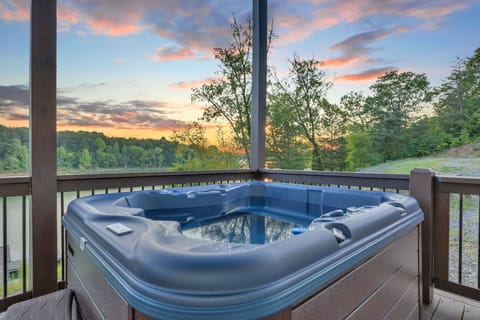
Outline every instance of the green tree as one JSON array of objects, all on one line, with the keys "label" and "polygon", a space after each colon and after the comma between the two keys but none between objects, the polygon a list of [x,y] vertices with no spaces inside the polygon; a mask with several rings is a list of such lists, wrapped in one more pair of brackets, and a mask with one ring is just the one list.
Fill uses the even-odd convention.
[{"label": "green tree", "polygon": [[452,69],[451,73],[445,82],[439,86],[436,90],[437,101],[435,105],[435,112],[438,118],[439,123],[450,136],[450,144],[454,145],[463,144],[472,141],[480,135],[480,48],[477,48],[473,56],[463,59],[458,59]]},{"label": "green tree", "polygon": [[346,146],[347,154],[346,161],[348,169],[353,171],[383,162],[381,154],[375,151],[374,140],[372,136],[366,131],[354,131],[347,135],[346,139],[347,143]]},{"label": "green tree", "polygon": [[431,101],[432,93],[428,80],[425,74],[418,74],[411,72],[403,72],[391,71],[380,77],[377,80],[370,88],[373,94],[365,99],[365,104],[366,108],[372,120],[372,125],[371,132],[375,141],[375,147],[382,156],[383,160],[393,160],[402,158],[405,154],[404,151],[408,143],[407,134],[407,128],[411,126],[420,116],[426,109]]},{"label": "green tree", "polygon": [[115,141],[113,146],[112,149],[112,153],[116,166],[121,166],[122,162],[122,159],[119,145],[118,141]]},{"label": "green tree", "polygon": [[333,107],[326,98],[326,94],[332,83],[327,80],[325,71],[321,69],[322,63],[314,59],[309,59],[305,60],[295,55],[289,62],[290,66],[290,72],[289,77],[283,80],[277,80],[274,85],[273,94],[282,96],[287,104],[292,108],[292,117],[291,121],[295,122],[300,128],[302,135],[312,148],[312,169],[317,170],[324,170],[327,168],[322,159],[322,147],[320,140],[324,128],[322,122],[326,110]]},{"label": "green tree", "polygon": [[407,137],[408,143],[405,150],[405,157],[422,157],[437,153],[446,149],[451,141],[449,134],[444,129],[440,124],[437,117],[424,117],[407,129]]},{"label": "green tree", "polygon": [[192,100],[206,103],[207,108],[204,112],[203,117],[204,121],[221,120],[225,120],[232,130],[235,140],[241,147],[247,156],[249,155],[250,133],[251,93],[251,75],[252,69],[251,65],[252,43],[252,22],[249,18],[245,23],[239,24],[235,19],[231,26],[232,30],[232,41],[226,48],[214,48],[214,57],[218,61],[220,70],[217,74],[218,78],[208,84],[204,84],[199,88],[193,90],[192,96]]},{"label": "green tree", "polygon": [[121,151],[121,165],[125,168],[127,168],[130,162],[130,156],[129,152],[128,147],[127,145],[123,145]]},{"label": "green tree", "polygon": [[74,155],[72,152],[68,152],[64,146],[63,145],[59,147],[57,147],[57,167],[61,169],[70,169],[73,167],[73,163]]},{"label": "green tree", "polygon": [[345,120],[347,125],[347,129],[349,132],[358,131],[363,131],[368,130],[372,120],[371,116],[366,107],[366,98],[362,93],[352,91],[341,97],[339,106],[345,116],[344,122]]},{"label": "green tree", "polygon": [[[200,88],[193,89],[192,96],[192,101],[204,103],[206,107],[201,120],[209,122],[218,120],[226,122],[231,130],[234,141],[249,159],[250,143],[251,90],[252,72],[252,21],[249,17],[244,23],[240,23],[234,18],[232,25],[231,23],[232,35],[231,41],[225,48],[213,48],[214,56],[218,63],[219,70],[216,75],[216,78],[210,83],[202,85]],[[271,30],[268,42],[270,45],[273,34]]]},{"label": "green tree", "polygon": [[86,148],[82,150],[79,157],[79,169],[87,169],[91,168],[92,164],[91,162],[92,160],[90,154],[90,152]]},{"label": "green tree", "polygon": [[337,106],[333,104],[329,104],[324,107],[323,114],[321,121],[321,134],[319,140],[322,147],[321,150],[321,155],[324,167],[329,170],[334,171],[344,171],[346,167],[346,158],[347,154],[345,137],[348,128],[347,119],[347,114]]},{"label": "green tree", "polygon": [[146,163],[148,162],[148,158],[145,151],[142,147],[133,145],[127,147],[129,158],[129,166],[139,168],[146,167]]},{"label": "green tree", "polygon": [[309,153],[308,147],[301,135],[301,127],[292,121],[294,109],[289,106],[288,97],[279,93],[275,95],[269,95],[269,101],[267,111],[266,140],[266,147],[267,165],[272,168],[293,169],[303,169],[309,166],[310,161],[308,153]]},{"label": "green tree", "polygon": [[27,146],[22,144],[20,139],[14,136],[16,135],[11,135],[5,144],[3,148],[2,153],[1,166],[3,171],[8,172],[20,172],[28,170],[28,151]]},{"label": "green tree", "polygon": [[152,149],[146,150],[146,156],[148,160],[148,166],[150,167],[154,167],[158,168],[162,166],[164,161],[163,152],[163,150],[159,147],[155,147]]},{"label": "green tree", "polygon": [[224,139],[222,131],[219,131],[219,145],[225,149],[222,152],[217,146],[209,145],[206,135],[205,129],[198,122],[194,122],[182,131],[175,131],[171,139],[178,142],[177,155],[177,160],[172,170],[176,171],[193,170],[226,169],[230,169],[239,168],[239,164],[238,157],[231,152],[227,151],[228,147]]}]

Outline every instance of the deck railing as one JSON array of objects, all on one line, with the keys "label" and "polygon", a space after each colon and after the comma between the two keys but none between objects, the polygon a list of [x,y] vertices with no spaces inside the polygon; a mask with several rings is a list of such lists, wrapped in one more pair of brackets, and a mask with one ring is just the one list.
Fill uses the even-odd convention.
[{"label": "deck railing", "polygon": [[0,269],[0,310],[3,310],[10,305],[16,302],[31,298],[32,295],[27,272],[28,268],[29,232],[28,227],[29,225],[28,220],[29,216],[28,211],[30,197],[31,181],[29,177],[14,177],[10,178],[0,179],[0,214],[1,246],[0,255],[2,255]]},{"label": "deck railing", "polygon": [[[60,222],[70,201],[81,196],[95,194],[208,184],[240,182],[252,180],[260,180],[307,184],[366,190],[375,190],[405,193],[411,192],[419,201],[426,215],[422,231],[424,240],[423,246],[424,300],[429,302],[429,293],[433,280],[436,287],[480,300],[479,281],[479,210],[480,179],[438,176],[430,170],[414,170],[411,175],[403,175],[276,170],[235,170],[224,171],[150,173],[86,175],[66,175],[57,177],[58,244],[57,253],[59,259],[58,270],[59,287],[65,286],[65,277],[64,232]],[[0,310],[5,310],[10,304],[33,297],[29,272],[30,262],[29,212],[31,193],[31,180],[27,177],[0,178],[1,247],[10,248],[12,258],[19,266],[15,277],[9,277],[8,262],[1,265],[0,293]],[[8,261],[8,250],[1,252],[4,261]],[[17,243],[12,243],[13,238],[17,238]]]},{"label": "deck railing", "polygon": [[435,195],[435,207],[433,243],[434,251],[434,279],[435,287],[475,299],[480,300],[480,252],[479,248],[480,238],[479,228],[480,224],[480,204],[479,200],[480,194],[480,178],[436,176],[434,181]]}]

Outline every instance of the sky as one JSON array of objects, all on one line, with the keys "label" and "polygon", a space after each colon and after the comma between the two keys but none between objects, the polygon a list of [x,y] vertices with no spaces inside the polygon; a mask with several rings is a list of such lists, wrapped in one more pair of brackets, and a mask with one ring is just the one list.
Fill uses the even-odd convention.
[{"label": "sky", "polygon": [[[191,90],[218,77],[218,64],[213,57],[212,48],[226,46],[231,36],[230,27],[233,17],[242,22],[251,14],[251,1],[227,0],[101,0],[57,0],[57,130],[101,131],[110,136],[146,138],[170,137],[173,130],[180,130],[201,116],[206,105],[191,101]],[[324,69],[334,85],[327,94],[331,102],[338,102],[343,95],[351,91],[361,91],[368,95],[368,89],[378,77],[391,70],[425,73],[433,85],[438,85],[447,77],[456,59],[471,56],[476,48],[480,47],[480,0],[365,0],[361,1],[341,0],[269,0],[269,17],[276,35],[268,62],[280,77],[288,75],[288,62],[295,54],[304,59],[314,58],[324,62]],[[28,126],[29,82],[29,0],[0,0],[0,124],[12,127]],[[210,124],[212,133],[216,125]]]}]

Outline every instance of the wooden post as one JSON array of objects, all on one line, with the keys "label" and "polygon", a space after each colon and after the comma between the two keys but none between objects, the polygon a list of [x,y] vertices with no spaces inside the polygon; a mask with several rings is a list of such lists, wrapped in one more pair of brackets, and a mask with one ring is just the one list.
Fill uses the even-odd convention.
[{"label": "wooden post", "polygon": [[33,296],[39,296],[57,290],[57,217],[56,210],[57,202],[56,195],[57,191],[56,170],[56,31],[56,0],[31,0],[31,19],[30,78],[30,173],[32,181],[31,200],[31,265],[32,287]]},{"label": "wooden post", "polygon": [[268,31],[267,24],[267,0],[253,0],[253,41],[252,64],[252,100],[251,123],[251,130],[250,137],[251,141],[250,156],[250,168],[256,170],[265,168],[265,135],[266,113],[266,91],[267,53]]},{"label": "wooden post", "polygon": [[433,298],[433,223],[435,203],[434,198],[434,182],[435,172],[430,169],[413,169],[410,174],[410,193],[418,202],[424,214],[424,219],[421,232],[422,238],[422,290],[423,302],[427,303],[431,303]]}]

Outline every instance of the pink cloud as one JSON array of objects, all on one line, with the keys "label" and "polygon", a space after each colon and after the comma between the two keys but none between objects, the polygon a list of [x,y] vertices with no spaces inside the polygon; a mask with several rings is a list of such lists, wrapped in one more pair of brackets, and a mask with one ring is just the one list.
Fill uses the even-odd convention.
[{"label": "pink cloud", "polygon": [[84,36],[90,33],[97,35],[104,35],[117,37],[120,36],[125,36],[140,32],[145,28],[141,22],[142,14],[137,11],[129,11],[125,12],[120,15],[111,15],[103,14],[92,9],[80,8],[71,4],[70,5],[67,1],[59,5],[57,12],[59,31],[65,32],[70,31],[72,25],[77,25],[85,28],[82,30],[75,30],[76,34]]},{"label": "pink cloud", "polygon": [[[252,4],[241,1],[233,2],[227,6],[215,1],[205,2],[193,0],[183,1],[181,5],[172,5],[171,1],[165,0],[158,0],[154,1],[148,0],[124,1],[112,0],[88,1],[63,0],[59,7],[59,31],[69,32],[84,35],[126,36],[144,31],[150,32],[182,48],[189,48],[203,57],[210,53],[211,48],[223,47],[231,37],[230,25],[232,21],[232,12],[236,12],[237,19],[242,23]],[[9,1],[22,1],[27,2],[27,0],[7,0]],[[184,49],[183,54],[188,52]]]},{"label": "pink cloud", "polygon": [[427,20],[433,18],[444,17],[449,15],[455,12],[466,8],[466,4],[459,1],[440,1],[434,2],[430,1],[431,5],[427,5],[423,7],[419,7],[415,6],[408,8],[408,7],[403,10],[400,10],[399,13],[409,16],[415,17]]},{"label": "pink cloud", "polygon": [[195,56],[195,52],[191,49],[186,47],[181,48],[173,47],[161,47],[163,48],[158,48],[156,53],[153,58],[154,60],[161,61],[182,60],[189,59],[193,58]]},{"label": "pink cloud", "polygon": [[89,25],[93,33],[111,36],[124,36],[136,33],[142,30],[142,27],[134,23],[120,23],[117,21],[107,18],[96,18],[91,20],[90,18]]},{"label": "pink cloud", "polygon": [[399,32],[403,32],[403,27],[396,27],[391,29],[382,29],[366,32],[359,33],[345,39],[329,47],[330,50],[340,52],[338,56],[336,57],[324,60],[325,66],[328,67],[336,67],[350,65],[354,65],[356,66],[370,63],[376,61],[368,56],[377,50],[372,46],[373,43]]},{"label": "pink cloud", "polygon": [[58,7],[57,14],[57,18],[59,23],[73,24],[77,24],[79,21],[79,13],[68,7],[67,6],[59,5]]},{"label": "pink cloud", "polygon": [[[377,15],[389,15],[403,17],[410,17],[419,19],[424,28],[432,29],[438,27],[448,15],[463,9],[467,8],[467,3],[454,0],[426,0],[422,1],[410,0],[400,0],[394,1],[390,0],[382,1],[375,0],[353,1],[343,1],[309,0],[310,8],[306,12],[298,13],[295,9],[295,4],[288,6],[278,6],[278,12],[274,12],[275,20],[275,24],[281,29],[279,43],[284,44],[305,39],[317,31],[327,29],[336,25],[344,23],[352,23],[360,21],[361,19],[371,17]],[[411,28],[403,27],[402,30],[397,30],[397,32],[403,32],[410,31]]]},{"label": "pink cloud", "polygon": [[382,76],[386,73],[391,71],[398,70],[397,68],[393,67],[384,67],[380,68],[377,68],[366,70],[362,72],[354,74],[348,74],[338,77],[337,80],[350,81],[368,81],[375,80],[379,77]]},{"label": "pink cloud", "polygon": [[10,21],[28,21],[30,18],[30,1],[15,0],[13,1],[8,1],[8,3],[0,3],[0,19]]},{"label": "pink cloud", "polygon": [[282,29],[278,42],[282,45],[288,44],[305,39],[313,33],[317,31],[329,28],[339,23],[338,19],[334,17],[311,17],[309,18],[302,15],[286,13],[281,13],[276,16],[275,25]]}]

